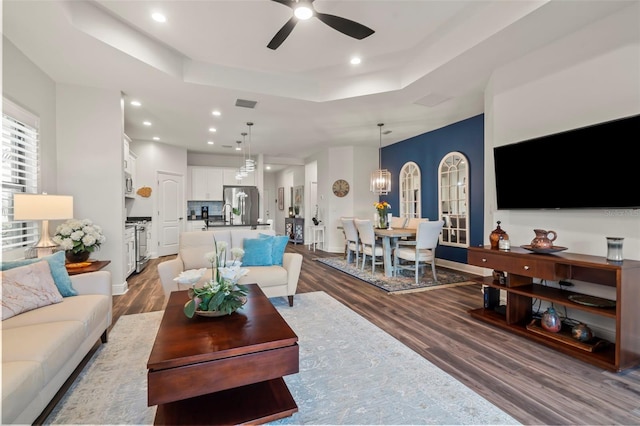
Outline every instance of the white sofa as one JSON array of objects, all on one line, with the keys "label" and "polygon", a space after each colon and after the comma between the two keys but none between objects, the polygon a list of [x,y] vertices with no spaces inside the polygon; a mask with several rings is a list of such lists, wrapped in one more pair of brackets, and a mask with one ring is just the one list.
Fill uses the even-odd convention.
[{"label": "white sofa", "polygon": [[64,297],[62,302],[42,307],[25,312],[2,321],[2,424],[32,424],[42,412],[100,338],[104,344],[107,340],[107,331],[112,322],[111,274],[107,270],[71,276],[72,287],[78,292],[77,296]]},{"label": "white sofa", "polygon": [[[274,230],[254,230],[225,228],[205,231],[189,231],[181,233],[179,239],[179,252],[175,259],[162,262],[157,267],[166,297],[173,291],[184,290],[189,286],[179,284],[174,280],[182,271],[194,269],[207,268],[207,272],[196,286],[199,286],[207,280],[211,279],[211,265],[205,258],[205,254],[214,251],[214,235],[217,242],[225,241],[228,245],[227,255],[229,259],[231,248],[243,248],[245,238],[258,238],[259,234],[275,235]],[[293,306],[293,299],[296,291],[302,264],[302,255],[297,253],[284,253],[282,266],[275,265],[269,266],[254,266],[246,267],[250,272],[241,278],[239,284],[257,283],[267,297],[288,297],[289,306]]]}]

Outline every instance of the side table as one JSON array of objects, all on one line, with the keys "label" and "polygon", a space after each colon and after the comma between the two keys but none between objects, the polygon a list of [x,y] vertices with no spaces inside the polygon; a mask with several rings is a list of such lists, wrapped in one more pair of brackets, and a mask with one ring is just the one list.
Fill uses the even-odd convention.
[{"label": "side table", "polygon": [[99,260],[93,261],[90,265],[76,268],[67,266],[70,264],[64,264],[67,270],[69,275],[75,275],[84,273],[93,272],[100,270],[107,266],[110,262],[110,260]]},{"label": "side table", "polygon": [[313,225],[309,227],[309,241],[308,245],[309,251],[313,245],[313,250],[316,251],[317,244],[320,243],[322,244],[322,248],[324,251],[324,233],[325,227],[322,225]]}]

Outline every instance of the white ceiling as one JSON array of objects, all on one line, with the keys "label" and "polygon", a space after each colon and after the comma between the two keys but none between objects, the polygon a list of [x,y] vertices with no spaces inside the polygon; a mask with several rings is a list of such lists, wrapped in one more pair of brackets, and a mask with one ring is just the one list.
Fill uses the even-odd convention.
[{"label": "white ceiling", "polygon": [[[268,162],[302,159],[329,146],[379,146],[379,122],[385,123],[382,145],[388,145],[484,112],[483,91],[493,70],[628,5],[631,1],[419,0],[355,0],[347,1],[315,0],[315,10],[357,21],[375,30],[374,34],[362,40],[351,39],[314,18],[299,22],[285,42],[275,52],[265,46],[292,14],[291,8],[270,0],[190,0],[44,1],[3,0],[3,34],[56,82],[121,90],[125,95],[125,132],[134,140],[150,140],[157,135],[163,143],[184,147],[190,152],[233,154],[237,142],[251,120],[251,154],[265,153]],[[152,11],[162,11],[169,19],[162,25],[150,19]],[[235,107],[236,99],[258,101],[255,109]],[[357,67],[348,63],[353,54],[363,58]],[[127,102],[136,98],[143,106],[135,108]],[[221,111],[221,117],[211,116],[214,109]]]}]

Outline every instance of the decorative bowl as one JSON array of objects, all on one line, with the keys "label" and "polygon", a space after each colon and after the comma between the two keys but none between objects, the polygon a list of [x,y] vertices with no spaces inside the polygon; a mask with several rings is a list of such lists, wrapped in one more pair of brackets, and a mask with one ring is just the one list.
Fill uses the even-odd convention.
[{"label": "decorative bowl", "polygon": [[[225,312],[221,311],[208,311],[196,310],[195,313],[196,315],[204,317],[218,317],[228,315],[230,315]],[[246,304],[247,300],[247,298],[243,296],[242,298],[241,296],[242,306]]]}]

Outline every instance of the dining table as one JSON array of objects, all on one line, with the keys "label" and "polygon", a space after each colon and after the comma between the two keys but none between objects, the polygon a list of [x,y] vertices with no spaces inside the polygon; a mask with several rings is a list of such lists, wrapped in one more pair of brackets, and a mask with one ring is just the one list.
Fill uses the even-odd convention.
[{"label": "dining table", "polygon": [[393,247],[398,239],[404,237],[411,238],[415,238],[417,231],[415,228],[374,228],[374,234],[382,239],[383,245],[384,272],[387,277],[393,277],[393,266],[391,256]]}]

